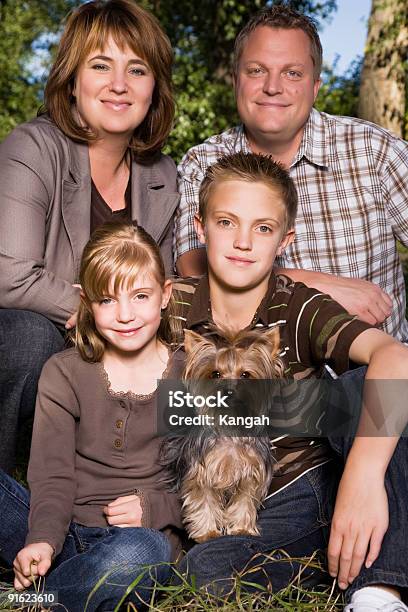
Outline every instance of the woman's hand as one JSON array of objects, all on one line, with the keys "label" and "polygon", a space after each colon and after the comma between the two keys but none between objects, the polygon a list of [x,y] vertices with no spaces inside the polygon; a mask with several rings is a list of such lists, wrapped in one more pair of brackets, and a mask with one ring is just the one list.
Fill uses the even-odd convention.
[{"label": "woman's hand", "polygon": [[69,330],[75,327],[77,322],[77,317],[78,313],[76,312],[66,321],[65,325],[65,329],[68,330]]},{"label": "woman's hand", "polygon": [[[77,321],[78,311],[75,311],[66,322],[65,325],[65,329],[69,330],[75,327],[77,323]],[[81,290],[81,285],[79,284],[73,284],[72,286]]]},{"label": "woman's hand", "polygon": [[347,465],[340,483],[332,522],[328,552],[328,565],[331,576],[336,577],[340,588],[345,589],[358,575],[364,562],[366,567],[370,567],[378,556],[384,535],[387,531],[389,518],[388,509],[388,499],[384,484],[384,477],[368,465],[353,466],[354,470],[347,470]]},{"label": "woman's hand", "polygon": [[112,526],[123,527],[140,527],[141,525],[143,511],[141,506],[140,499],[136,494],[127,496],[119,497],[104,508],[104,512],[108,523]]},{"label": "woman's hand", "polygon": [[51,545],[44,542],[28,545],[19,551],[13,563],[13,567],[15,575],[14,586],[16,590],[22,590],[30,586],[35,578],[39,576],[44,576],[47,572],[51,565],[54,551]]}]

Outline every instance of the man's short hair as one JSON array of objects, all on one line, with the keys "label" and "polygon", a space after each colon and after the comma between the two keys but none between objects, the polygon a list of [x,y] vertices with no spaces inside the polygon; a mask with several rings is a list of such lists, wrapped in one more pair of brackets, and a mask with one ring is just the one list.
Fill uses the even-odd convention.
[{"label": "man's short hair", "polygon": [[297,12],[293,9],[286,5],[275,5],[261,10],[253,16],[239,33],[235,41],[233,64],[233,69],[235,76],[238,72],[238,67],[245,43],[250,34],[258,27],[263,26],[278,29],[301,29],[308,37],[311,44],[311,54],[314,66],[314,74],[315,80],[319,79],[322,66],[322,47],[316,25],[315,21],[310,17]]},{"label": "man's short hair", "polygon": [[208,203],[215,185],[227,180],[240,180],[253,183],[261,183],[278,193],[281,197],[285,208],[285,231],[293,228],[296,216],[298,200],[297,191],[293,180],[283,165],[273,160],[271,156],[252,153],[240,152],[218,158],[216,163],[208,167],[199,191],[199,216],[204,223],[208,212]]}]

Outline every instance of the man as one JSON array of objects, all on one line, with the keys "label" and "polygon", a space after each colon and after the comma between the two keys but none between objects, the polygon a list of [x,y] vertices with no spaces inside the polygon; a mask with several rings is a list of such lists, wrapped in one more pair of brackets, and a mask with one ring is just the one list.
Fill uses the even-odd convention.
[{"label": "man", "polygon": [[193,220],[198,207],[198,191],[207,167],[223,155],[240,151],[268,154],[288,168],[298,190],[299,204],[296,241],[287,247],[277,262],[291,278],[328,293],[348,310],[370,324],[380,324],[384,330],[403,341],[408,341],[408,325],[405,319],[405,287],[395,239],[408,246],[408,149],[406,143],[379,127],[358,119],[332,116],[313,110],[313,104],[319,90],[322,50],[317,31],[311,19],[285,6],[274,6],[263,10],[247,23],[235,43],[234,82],[238,111],[243,123],[190,149],[179,166],[181,200],[175,223],[175,256],[178,273],[184,276],[200,275],[205,271],[205,255],[195,234]]}]

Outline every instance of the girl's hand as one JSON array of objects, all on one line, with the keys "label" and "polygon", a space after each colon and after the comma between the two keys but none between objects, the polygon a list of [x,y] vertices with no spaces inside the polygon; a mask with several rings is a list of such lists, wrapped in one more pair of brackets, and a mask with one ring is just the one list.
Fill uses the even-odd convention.
[{"label": "girl's hand", "polygon": [[108,523],[112,526],[123,527],[140,527],[141,525],[143,511],[141,506],[140,499],[136,494],[127,496],[119,497],[104,508],[104,512]]},{"label": "girl's hand", "polygon": [[30,586],[34,579],[39,576],[44,576],[50,568],[54,551],[51,544],[45,543],[36,543],[30,544],[19,551],[13,563],[13,567],[15,575],[14,586],[16,590],[22,590]]},{"label": "girl's hand", "polygon": [[336,577],[340,588],[345,589],[358,575],[364,562],[366,567],[370,567],[378,556],[384,535],[387,531],[389,518],[388,509],[388,499],[384,484],[384,478],[369,466],[354,467],[353,471],[347,469],[347,465],[340,483],[332,522],[328,552],[328,565],[331,576]]}]

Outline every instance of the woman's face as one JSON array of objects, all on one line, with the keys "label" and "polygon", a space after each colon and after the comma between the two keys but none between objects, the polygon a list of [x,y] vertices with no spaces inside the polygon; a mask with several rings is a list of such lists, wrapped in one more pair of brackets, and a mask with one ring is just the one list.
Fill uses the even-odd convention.
[{"label": "woman's face", "polygon": [[82,123],[96,131],[99,137],[104,138],[109,135],[124,136],[129,140],[135,130],[143,121],[147,114],[151,104],[155,81],[151,69],[148,64],[126,45],[122,51],[117,45],[110,36],[104,49],[97,49],[89,54],[78,68],[73,93],[76,99],[76,107]]}]

